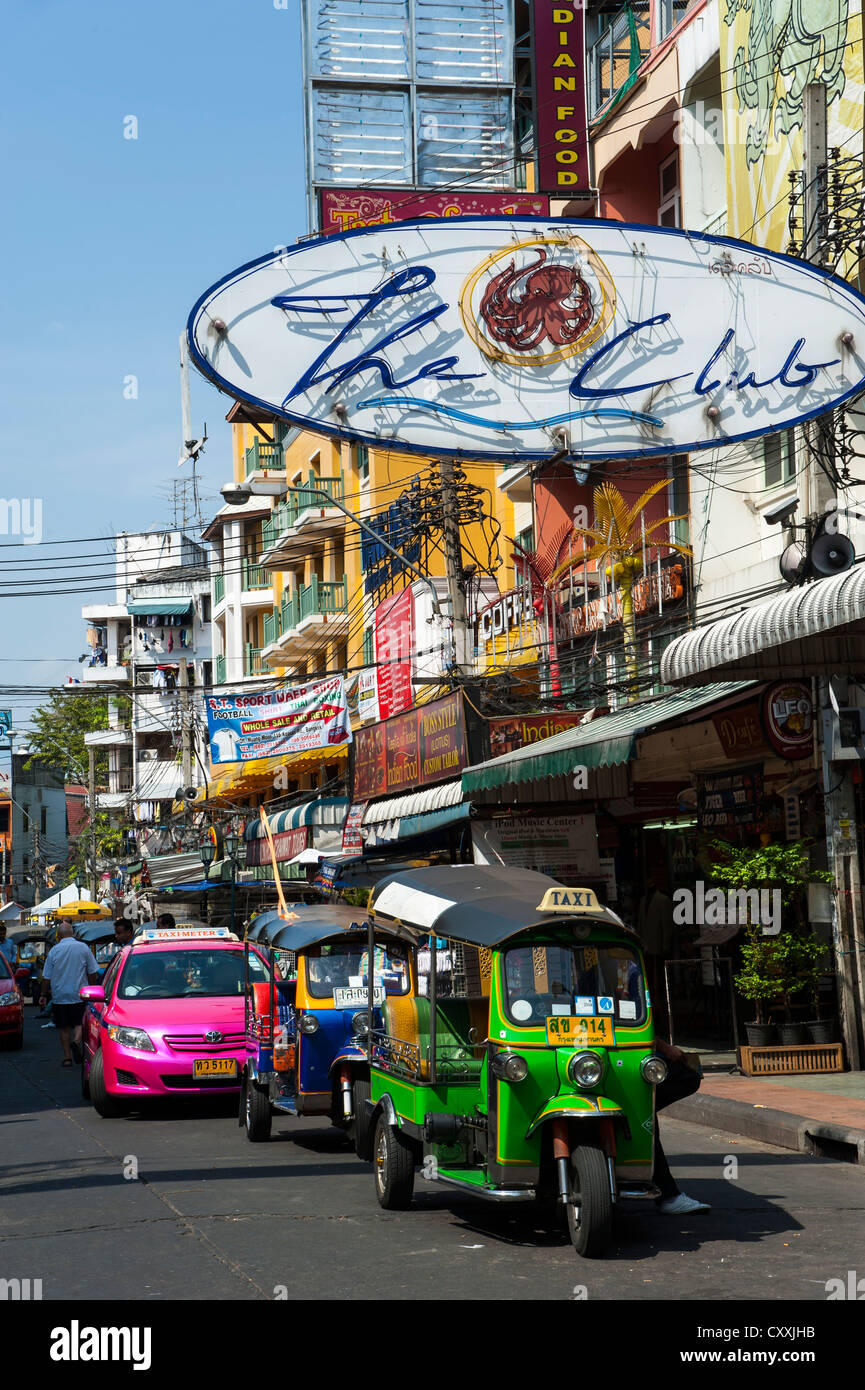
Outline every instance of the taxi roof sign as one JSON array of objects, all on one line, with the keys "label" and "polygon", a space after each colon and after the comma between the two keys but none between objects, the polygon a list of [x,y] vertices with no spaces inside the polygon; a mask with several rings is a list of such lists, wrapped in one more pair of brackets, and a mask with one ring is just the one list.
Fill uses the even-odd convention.
[{"label": "taxi roof sign", "polygon": [[595,914],[603,913],[594,891],[586,888],[572,888],[557,887],[548,889],[536,910],[540,912],[560,914],[586,913]]},{"label": "taxi roof sign", "polygon": [[225,927],[209,927],[201,925],[190,925],[161,928],[153,927],[142,928],[137,931],[133,939],[133,943],[151,942],[172,940],[205,939],[216,939],[238,941],[238,936]]}]

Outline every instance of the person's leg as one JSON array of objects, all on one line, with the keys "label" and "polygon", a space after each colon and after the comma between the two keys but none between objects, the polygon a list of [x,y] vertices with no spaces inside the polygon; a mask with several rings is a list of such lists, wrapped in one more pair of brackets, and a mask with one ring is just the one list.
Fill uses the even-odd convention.
[{"label": "person's leg", "polygon": [[671,1173],[661,1141],[658,1121],[656,1115],[654,1129],[654,1181],[659,1190],[661,1201],[676,1197],[680,1191]]},{"label": "person's leg", "polygon": [[657,1203],[661,1211],[671,1214],[687,1214],[694,1211],[709,1210],[708,1205],[691,1198],[682,1193],[671,1173],[661,1141],[657,1115],[659,1111],[699,1090],[700,1078],[697,1073],[684,1065],[677,1064],[665,1081],[656,1088],[654,1179],[660,1193]]},{"label": "person's leg", "polygon": [[59,1031],[61,1043],[64,1055],[64,1060],[71,1062],[72,1060],[70,1044],[70,1034],[71,1030],[67,1027],[59,1027]]}]

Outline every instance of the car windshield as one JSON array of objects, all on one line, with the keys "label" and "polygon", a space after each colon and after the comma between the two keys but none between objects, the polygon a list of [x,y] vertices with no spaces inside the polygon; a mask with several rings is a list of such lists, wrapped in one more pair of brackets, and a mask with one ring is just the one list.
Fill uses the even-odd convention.
[{"label": "car windshield", "polygon": [[552,1016],[607,1016],[613,1018],[617,1025],[638,1026],[646,1021],[646,993],[638,956],[629,946],[600,944],[572,946],[534,944],[512,948],[505,955],[506,1002],[509,1015],[514,1022],[523,1026],[536,1026]]},{"label": "car windshield", "polygon": [[[332,997],[336,988],[368,988],[368,946],[363,942],[347,943],[340,942],[312,948],[306,953],[306,974],[310,996],[317,998]],[[385,945],[377,944],[375,948],[374,984],[383,988],[387,995],[407,994],[409,987],[408,958],[406,948],[401,943],[396,942]]]},{"label": "car windshield", "polygon": [[[147,947],[130,953],[123,971],[117,997],[121,999],[163,999],[212,996],[242,996],[245,986],[243,950],[207,949],[155,950]],[[249,971],[252,982],[265,982],[269,977],[260,957],[250,951]]]}]

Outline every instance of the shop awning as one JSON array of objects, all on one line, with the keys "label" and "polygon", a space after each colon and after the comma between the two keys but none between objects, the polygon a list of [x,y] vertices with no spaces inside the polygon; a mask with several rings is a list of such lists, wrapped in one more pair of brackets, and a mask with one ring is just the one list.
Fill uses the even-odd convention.
[{"label": "shop awning", "polygon": [[127,604],[128,613],[134,617],[157,616],[167,617],[172,616],[184,617],[188,615],[192,606],[192,597],[181,595],[176,597],[129,600]]},{"label": "shop awning", "polygon": [[728,698],[749,686],[749,681],[738,681],[715,685],[697,692],[675,692],[654,700],[635,703],[615,712],[464,770],[462,777],[463,794],[470,798],[472,793],[503,786],[571,775],[577,765],[590,769],[615,766],[632,760],[639,737],[700,708]]},{"label": "shop awning", "polygon": [[198,851],[158,856],[146,860],[147,869],[150,883],[153,888],[160,888],[196,882],[202,878],[205,869]]},{"label": "shop awning", "polygon": [[[279,812],[268,818],[273,835],[283,832],[308,826],[342,826],[349,806],[348,798],[319,798]],[[260,818],[250,822],[244,833],[244,839],[249,840],[265,838],[265,831]]]},{"label": "shop awning", "polygon": [[403,839],[435,830],[469,817],[471,809],[470,802],[464,798],[462,782],[459,779],[415,792],[370,803],[364,813],[361,830],[365,843],[371,847],[390,840]]},{"label": "shop awning", "polygon": [[238,762],[230,765],[230,770],[217,771],[212,782],[208,782],[207,801],[244,795],[272,786],[276,775],[280,770],[286,779],[292,779],[296,773],[309,770],[310,766],[316,767],[345,760],[348,756],[349,745],[345,743],[310,750],[290,756],[274,756],[250,760],[244,763]]},{"label": "shop awning", "polygon": [[670,684],[700,686],[725,678],[748,678],[761,681],[865,670],[865,564],[841,574],[785,591],[782,595],[680,636],[667,647],[661,658],[661,680]]}]

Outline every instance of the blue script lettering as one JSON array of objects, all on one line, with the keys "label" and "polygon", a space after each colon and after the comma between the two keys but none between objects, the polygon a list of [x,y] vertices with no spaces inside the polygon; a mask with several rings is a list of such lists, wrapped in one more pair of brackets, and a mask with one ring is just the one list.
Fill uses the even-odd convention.
[{"label": "blue script lettering", "polygon": [[331,390],[361,372],[371,368],[379,373],[383,385],[390,389],[402,389],[419,380],[427,378],[451,382],[482,377],[484,373],[460,374],[451,370],[459,361],[458,356],[447,356],[426,364],[413,376],[400,380],[394,378],[389,364],[377,354],[392,344],[408,337],[439,318],[449,307],[444,303],[440,303],[384,334],[360,353],[338,366],[330,365],[334,352],[352,331],[372,314],[386,300],[414,294],[432,284],[436,277],[430,267],[417,266],[398,271],[372,294],[356,295],[295,296],[291,295],[278,296],[271,301],[274,306],[294,312],[327,313],[337,306],[343,307],[350,301],[359,301],[361,306],[287,393],[282,406],[314,386],[329,383],[326,389]]},{"label": "blue script lettering", "polygon": [[592,354],[572,380],[569,390],[571,395],[586,397],[602,397],[612,395],[621,395],[650,390],[664,382],[680,379],[690,373],[681,374],[677,377],[664,377],[659,380],[630,386],[592,387],[585,385],[585,380],[588,375],[601,361],[611,351],[620,343],[624,342],[638,333],[643,329],[667,322],[671,317],[670,313],[663,313],[632,324]]},{"label": "blue script lettering", "polygon": [[[797,360],[806,342],[806,338],[798,338],[789,352],[779,372],[764,381],[758,381],[753,370],[740,378],[735,371],[727,378],[726,384],[739,391],[750,388],[761,389],[778,382],[790,389],[813,384],[820,370],[839,364],[840,358],[814,364]],[[734,340],[734,330],[728,329],[718,346],[698,376],[694,388],[696,395],[707,395],[718,389],[721,384],[720,379],[708,380],[709,375]]]}]

